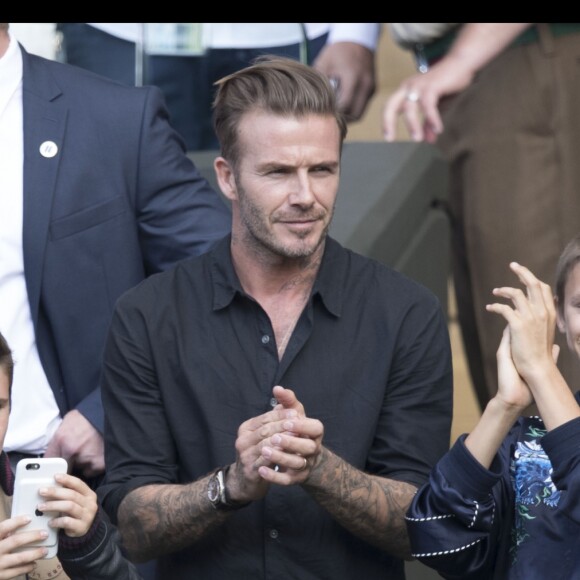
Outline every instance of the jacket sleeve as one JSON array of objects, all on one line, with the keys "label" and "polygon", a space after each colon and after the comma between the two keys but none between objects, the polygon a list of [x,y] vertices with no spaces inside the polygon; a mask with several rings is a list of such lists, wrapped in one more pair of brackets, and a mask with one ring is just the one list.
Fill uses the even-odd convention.
[{"label": "jacket sleeve", "polygon": [[[139,263],[126,265],[126,261],[118,260],[118,264],[125,264],[128,269],[141,269],[145,276],[169,269],[181,260],[204,253],[216,242],[231,231],[231,211],[223,197],[213,189],[185,153],[185,147],[180,136],[171,126],[161,92],[155,86],[143,89],[145,96],[135,102],[140,104],[142,111],[140,133],[138,139],[137,173],[133,176],[125,175],[127,194],[133,215],[130,226],[137,230],[140,255],[135,254],[135,259]],[[102,434],[104,420],[99,387],[90,393],[75,406]],[[110,266],[109,278],[115,280],[109,291],[113,301],[129,286],[122,274],[115,275],[114,266]],[[125,248],[120,248],[118,252],[130,252]]]},{"label": "jacket sleeve", "polygon": [[223,197],[211,187],[186,154],[182,139],[171,127],[162,95],[155,87],[148,87],[149,92],[145,101],[139,147],[138,174],[135,193],[134,207],[146,275],[162,271],[172,266],[179,260],[203,253],[217,240],[225,236],[231,230],[231,212]]},{"label": "jacket sleeve", "polygon": [[580,495],[580,419],[573,419],[546,434],[542,440],[542,445],[549,457],[553,468],[552,481],[561,493],[561,502],[559,508],[573,521],[580,525],[580,503],[578,499]]},{"label": "jacket sleeve", "polygon": [[85,536],[78,538],[69,538],[61,532],[59,543],[59,559],[66,573],[76,580],[141,580],[142,577],[134,565],[126,558],[121,549],[119,532],[108,520],[103,511],[99,510],[92,527]]},{"label": "jacket sleeve", "polygon": [[498,545],[502,539],[502,530],[511,525],[502,518],[510,511],[503,508],[510,502],[508,463],[502,460],[502,453],[509,450],[507,443],[501,449],[489,470],[483,468],[464,446],[464,434],[433,469],[428,482],[418,490],[407,513],[406,519],[411,545],[412,555],[447,579],[478,580],[488,580],[492,579]]}]

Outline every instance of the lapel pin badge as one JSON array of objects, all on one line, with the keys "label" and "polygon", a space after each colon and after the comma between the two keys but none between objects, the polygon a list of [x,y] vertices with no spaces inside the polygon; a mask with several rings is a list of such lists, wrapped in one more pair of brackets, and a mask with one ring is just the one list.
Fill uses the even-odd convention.
[{"label": "lapel pin badge", "polygon": [[58,146],[52,141],[44,141],[40,146],[39,150],[42,156],[46,158],[51,158],[55,156],[58,152]]}]

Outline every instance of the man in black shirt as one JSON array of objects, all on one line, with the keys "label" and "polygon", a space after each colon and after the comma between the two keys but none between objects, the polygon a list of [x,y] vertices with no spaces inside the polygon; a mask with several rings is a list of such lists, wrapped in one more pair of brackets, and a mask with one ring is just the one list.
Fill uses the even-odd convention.
[{"label": "man in black shirt", "polygon": [[223,152],[214,163],[221,189],[232,202],[233,232],[208,253],[145,281],[118,302],[105,354],[103,398],[106,414],[107,479],[100,492],[105,508],[119,525],[128,553],[138,561],[158,556],[159,578],[364,579],[404,579],[403,559],[409,555],[404,515],[417,487],[425,481],[433,464],[448,449],[452,406],[452,369],[446,323],[438,301],[428,290],[385,266],[347,250],[327,236],[339,183],[341,145],[347,131],[328,81],[312,68],[284,59],[265,59],[220,81],[213,116]]}]

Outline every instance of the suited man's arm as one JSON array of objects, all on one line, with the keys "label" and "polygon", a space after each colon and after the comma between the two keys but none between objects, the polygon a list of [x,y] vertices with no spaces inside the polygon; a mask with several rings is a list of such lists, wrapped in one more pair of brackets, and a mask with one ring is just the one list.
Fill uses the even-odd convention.
[{"label": "suited man's arm", "polygon": [[144,263],[147,274],[167,269],[179,260],[205,252],[218,239],[229,233],[231,226],[231,212],[219,193],[214,191],[185,154],[184,144],[179,136],[169,125],[168,116],[160,91],[154,87],[147,87],[148,94],[145,100],[140,148],[137,185],[134,201]]},{"label": "suited man's arm", "polygon": [[[125,175],[129,200],[133,210],[141,248],[141,257],[146,275],[167,269],[180,260],[202,253],[231,230],[231,212],[219,194],[212,189],[186,155],[182,140],[169,124],[168,115],[159,89],[148,86],[134,103],[142,108],[140,132],[137,142],[139,149],[136,175]],[[104,458],[102,434],[104,419],[99,387],[95,389],[72,410],[67,413],[47,449],[47,456],[63,456],[73,465],[80,469],[84,476],[91,477],[104,471]]]}]

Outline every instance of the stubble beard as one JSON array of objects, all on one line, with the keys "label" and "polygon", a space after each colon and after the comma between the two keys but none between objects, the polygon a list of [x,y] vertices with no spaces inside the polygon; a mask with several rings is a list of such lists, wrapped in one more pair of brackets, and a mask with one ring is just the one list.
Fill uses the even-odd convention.
[{"label": "stubble beard", "polygon": [[[276,214],[271,221],[255,204],[249,202],[245,192],[239,191],[240,216],[245,232],[244,238],[246,242],[257,254],[274,256],[292,260],[309,258],[314,255],[324,242],[327,236],[332,217],[332,212],[329,220],[320,234],[318,239],[312,242],[307,241],[312,232],[296,232],[292,234],[296,238],[296,243],[285,243],[278,239],[268,225],[276,222]],[[321,210],[314,214],[304,211],[300,217],[308,216],[320,220],[324,219],[325,213]]]}]

